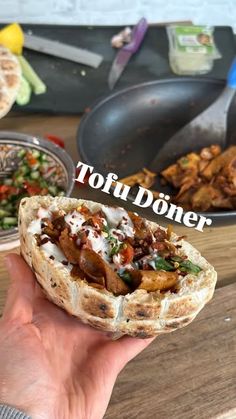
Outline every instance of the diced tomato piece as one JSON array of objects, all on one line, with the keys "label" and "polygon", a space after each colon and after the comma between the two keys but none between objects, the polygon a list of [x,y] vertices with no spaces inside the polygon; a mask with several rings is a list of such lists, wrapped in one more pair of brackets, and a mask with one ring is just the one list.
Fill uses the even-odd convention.
[{"label": "diced tomato piece", "polygon": [[0,193],[3,194],[4,192],[4,194],[10,191],[10,186],[6,185],[0,185]]},{"label": "diced tomato piece", "polygon": [[19,188],[16,187],[11,185],[0,185],[0,191],[1,199],[7,199],[9,196],[18,194],[19,192]]},{"label": "diced tomato piece", "polygon": [[30,151],[28,152],[27,153],[26,158],[29,165],[30,166],[35,166],[33,165],[37,164],[38,161],[37,160],[32,154]]},{"label": "diced tomato piece", "polygon": [[122,260],[122,264],[128,264],[132,262],[134,255],[134,250],[132,246],[127,242],[125,242],[123,247],[119,253],[121,254]]},{"label": "diced tomato piece", "polygon": [[54,143],[62,148],[65,148],[65,145],[63,140],[59,137],[54,135],[48,134],[46,134],[45,137],[50,141]]},{"label": "diced tomato piece", "polygon": [[42,189],[39,185],[35,184],[30,184],[30,183],[26,181],[25,183],[24,181],[24,188],[26,189],[30,196],[41,194],[42,194]]}]

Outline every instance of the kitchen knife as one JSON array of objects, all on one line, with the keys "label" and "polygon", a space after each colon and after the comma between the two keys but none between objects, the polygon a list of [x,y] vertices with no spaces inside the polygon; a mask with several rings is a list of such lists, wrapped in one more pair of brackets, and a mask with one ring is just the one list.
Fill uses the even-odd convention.
[{"label": "kitchen knife", "polygon": [[108,78],[108,84],[110,89],[112,90],[117,82],[129,61],[132,55],[137,52],[142,42],[148,28],[148,24],[146,19],[142,18],[134,28],[133,28],[131,36],[131,42],[124,46],[117,54],[110,70]]},{"label": "kitchen knife", "polygon": [[87,50],[75,47],[67,44],[37,36],[24,33],[24,47],[42,53],[54,56],[75,62],[87,65],[96,68],[100,65],[103,59],[101,55],[91,52]]}]

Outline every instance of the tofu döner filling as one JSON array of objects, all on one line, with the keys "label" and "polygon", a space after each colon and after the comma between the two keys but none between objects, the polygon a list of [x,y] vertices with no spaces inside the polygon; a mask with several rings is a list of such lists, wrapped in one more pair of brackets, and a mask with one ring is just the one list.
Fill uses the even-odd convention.
[{"label": "tofu d\u00f6ner filling", "polygon": [[154,231],[150,229],[145,219],[132,212],[123,209],[119,207],[110,207],[103,205],[100,210],[92,212],[85,204],[67,212],[60,210],[55,211],[41,207],[38,211],[36,219],[32,221],[28,228],[28,232],[34,234],[38,245],[47,257],[60,263],[69,271],[73,280],[84,280],[91,286],[102,290],[106,290],[116,295],[125,295],[139,289],[143,289],[149,292],[159,291],[164,292],[178,292],[178,279],[189,274],[197,275],[201,271],[200,267],[190,261],[187,256],[181,254],[181,238],[171,241],[171,228],[165,229],[158,227]]}]

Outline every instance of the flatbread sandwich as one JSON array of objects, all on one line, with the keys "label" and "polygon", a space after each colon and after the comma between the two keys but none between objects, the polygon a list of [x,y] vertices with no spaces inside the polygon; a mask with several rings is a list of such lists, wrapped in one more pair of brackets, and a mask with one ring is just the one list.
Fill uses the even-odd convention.
[{"label": "flatbread sandwich", "polygon": [[90,201],[63,197],[36,196],[22,199],[19,210],[19,226],[22,256],[35,272],[37,280],[50,300],[84,322],[98,329],[120,336],[126,334],[137,337],[145,338],[173,331],[190,323],[213,295],[217,277],[215,270],[187,241],[173,233],[170,228],[166,229],[120,207],[111,207]]},{"label": "flatbread sandwich", "polygon": [[8,113],[15,101],[20,87],[21,81],[21,68],[19,63],[15,55],[10,52],[6,47],[0,45],[0,119]]}]

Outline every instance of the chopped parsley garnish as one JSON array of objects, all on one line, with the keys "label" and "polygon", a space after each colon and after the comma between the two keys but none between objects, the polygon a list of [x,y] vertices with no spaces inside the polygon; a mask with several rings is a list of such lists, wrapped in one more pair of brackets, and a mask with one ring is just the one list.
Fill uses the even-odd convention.
[{"label": "chopped parsley garnish", "polygon": [[197,265],[192,263],[190,260],[182,259],[181,257],[177,256],[171,258],[175,262],[179,263],[179,267],[178,268],[181,272],[185,272],[194,274],[198,274],[202,269],[198,266]]},{"label": "chopped parsley garnish", "polygon": [[110,254],[110,256],[114,256],[115,254],[119,253],[120,249],[123,247],[123,243],[119,243],[117,239],[116,242],[112,240],[112,246]]},{"label": "chopped parsley garnish", "polygon": [[174,256],[170,259],[175,262],[181,263],[183,260],[181,257],[177,256]]},{"label": "chopped parsley garnish", "polygon": [[118,238],[114,237],[111,233],[110,229],[109,229],[108,225],[103,225],[103,231],[108,234],[106,238],[109,243],[111,248],[110,255],[111,257],[118,253],[119,253],[120,249],[122,248],[124,244],[119,241]]},{"label": "chopped parsley garnish", "polygon": [[130,284],[132,282],[132,278],[130,273],[127,271],[122,271],[124,272],[120,272],[118,273],[121,278],[128,284]]},{"label": "chopped parsley garnish", "polygon": [[[171,271],[179,269],[182,273],[183,272],[194,274],[198,274],[202,269],[198,266],[194,264],[189,260],[182,259],[181,257],[177,256],[171,257],[171,261],[167,261],[167,260],[159,256],[158,255],[155,259],[149,262],[149,265],[156,270],[160,270]],[[179,265],[177,269],[172,263],[177,262]]]},{"label": "chopped parsley garnish", "polygon": [[109,225],[104,225],[103,223],[102,231],[108,234],[109,235],[110,230],[108,226]]},{"label": "chopped parsley garnish", "polygon": [[186,157],[184,157],[180,159],[180,164],[184,166],[188,166],[189,163],[189,159]]},{"label": "chopped parsley garnish", "polygon": [[[174,270],[174,268],[172,264],[163,258],[159,256],[156,256],[153,262],[154,262],[155,270],[161,270],[170,271]],[[151,265],[153,268],[153,263],[151,262],[152,263]]]},{"label": "chopped parsley garnish", "polygon": [[189,273],[194,274],[198,274],[202,269],[198,266],[194,264],[189,260],[185,260],[181,262],[179,268],[180,271]]}]

